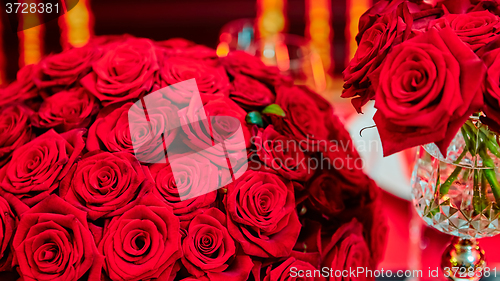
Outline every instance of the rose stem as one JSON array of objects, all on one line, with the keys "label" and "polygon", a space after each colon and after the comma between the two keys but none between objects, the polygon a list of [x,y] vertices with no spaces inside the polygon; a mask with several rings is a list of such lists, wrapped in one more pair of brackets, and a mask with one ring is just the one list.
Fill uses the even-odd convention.
[{"label": "rose stem", "polygon": [[[471,128],[468,125],[467,121],[461,128],[462,135],[465,142],[465,148],[457,159],[454,163],[458,165],[465,156],[468,150],[472,156],[476,156],[474,140],[470,137],[473,135],[477,135],[473,132],[471,132]],[[456,180],[463,168],[461,166],[457,166],[440,188],[439,190],[442,197],[448,193],[452,183]]]},{"label": "rose stem", "polygon": [[489,201],[490,201],[487,193],[487,189],[488,187],[486,183],[487,183],[487,180],[485,176],[484,172],[481,173],[482,178],[481,183],[481,196],[483,199],[484,204],[485,202],[485,206],[489,205]]},{"label": "rose stem", "polygon": [[489,130],[483,127],[479,127],[479,134],[480,148],[479,152],[481,157],[483,161],[483,166],[484,166],[490,169],[484,169],[483,173],[486,179],[490,185],[498,206],[500,203],[500,185],[496,177],[495,164],[494,162],[488,154],[487,151],[488,150],[497,157],[500,157],[499,147],[495,137],[491,134]]},{"label": "rose stem", "polygon": [[497,142],[495,137],[490,134],[486,128],[481,127],[479,132],[481,137],[484,138],[484,142],[489,151],[495,156],[500,158],[500,147]]},{"label": "rose stem", "polygon": [[[442,197],[443,196],[447,194],[452,183],[455,181],[462,170],[462,166],[457,166],[444,183],[440,186],[439,191]],[[459,164],[460,162],[465,156],[467,152],[467,143],[466,146],[458,158],[456,159],[455,164]]]}]

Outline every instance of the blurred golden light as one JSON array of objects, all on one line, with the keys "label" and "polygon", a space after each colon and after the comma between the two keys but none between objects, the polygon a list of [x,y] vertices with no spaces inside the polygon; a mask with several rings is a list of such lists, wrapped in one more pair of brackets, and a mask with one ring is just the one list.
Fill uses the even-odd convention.
[{"label": "blurred golden light", "polygon": [[349,55],[348,59],[351,60],[354,56],[357,49],[357,42],[355,41],[355,37],[358,32],[358,23],[360,18],[371,6],[371,0],[350,0],[346,3],[348,3],[348,28],[346,36],[348,37],[349,47]]},{"label": "blurred golden light", "polygon": [[326,89],[327,79],[330,80],[329,73],[333,66],[333,62],[331,53],[332,47],[333,30],[331,24],[332,17],[331,2],[328,0],[306,0],[306,37],[310,40],[311,50],[311,58],[312,73],[316,90],[320,91]]},{"label": "blurred golden light", "polygon": [[220,42],[218,46],[217,45],[216,53],[218,56],[219,57],[226,57],[229,52],[229,44],[226,42]]},{"label": "blurred golden light", "polygon": [[261,38],[265,38],[283,32],[286,26],[286,18],[285,14],[286,6],[286,0],[258,0],[257,7],[257,22],[258,36]]},{"label": "blurred golden light", "polygon": [[90,40],[92,29],[92,16],[90,11],[89,6],[88,0],[79,0],[78,4],[63,16],[59,20],[59,24],[62,31],[61,42],[64,48],[73,47],[80,47],[85,45]]},{"label": "blurred golden light", "polygon": [[277,67],[281,70],[279,71],[285,72],[289,70],[290,68],[290,62],[289,51],[287,45],[282,42],[278,42],[275,47],[275,52],[277,64]]},{"label": "blurred golden light", "polygon": [[31,64],[36,64],[41,60],[43,53],[43,40],[42,40],[45,30],[44,26],[41,22],[40,15],[37,13],[20,13],[19,24],[24,28],[31,26],[35,26],[19,32],[19,36],[20,52],[19,63],[20,67]]},{"label": "blurred golden light", "polygon": [[311,55],[311,61],[313,80],[314,78],[315,89],[319,92],[321,92],[325,90],[327,86],[327,79],[326,81],[327,75],[325,74],[325,70],[324,65],[320,56],[316,53],[312,52]]}]

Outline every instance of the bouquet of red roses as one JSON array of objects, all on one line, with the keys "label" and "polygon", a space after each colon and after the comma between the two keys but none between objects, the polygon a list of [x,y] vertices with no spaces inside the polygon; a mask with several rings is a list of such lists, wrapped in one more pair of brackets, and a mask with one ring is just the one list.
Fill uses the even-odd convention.
[{"label": "bouquet of red roses", "polygon": [[[495,0],[436,1],[432,4],[419,0],[381,0],[366,12],[359,21],[359,32],[356,38],[359,46],[357,52],[344,72],[345,83],[342,97],[353,97],[352,102],[358,113],[369,100],[375,100],[376,113],[374,117],[383,145],[385,156],[408,148],[429,143],[435,143],[446,158],[446,148],[460,129],[466,138],[473,138],[477,132],[469,119],[472,116],[478,117],[494,131],[498,131],[500,120],[500,67],[500,58],[498,54],[500,50],[500,2]],[[497,142],[489,142],[487,146],[498,146]],[[500,155],[492,149],[491,152]]]},{"label": "bouquet of red roses", "polygon": [[[212,49],[179,39],[158,42],[126,36],[96,38],[84,47],[71,49],[44,58],[40,63],[21,68],[16,81],[0,91],[0,267],[2,280],[19,275],[26,280],[293,280],[297,277],[313,280],[335,279],[346,270],[359,267],[372,271],[384,255],[386,226],[378,201],[378,186],[362,172],[362,165],[346,131],[326,100],[307,88],[296,86],[275,68],[265,66],[259,59],[242,52],[233,52],[220,60]],[[218,151],[165,160],[165,149],[174,141],[200,143],[213,141],[212,131],[228,140],[237,127],[244,138],[245,170],[226,185]],[[149,113],[150,120],[131,118],[131,108],[150,93],[195,78],[204,111],[212,120],[210,129],[201,124],[178,125],[176,130],[164,130],[169,123],[174,123],[180,111],[194,121],[199,115],[198,108],[192,107],[193,93],[182,89],[168,91]],[[143,139],[161,137],[162,146],[145,146],[146,151],[137,151],[133,144]],[[227,115],[233,119],[214,118]]]}]

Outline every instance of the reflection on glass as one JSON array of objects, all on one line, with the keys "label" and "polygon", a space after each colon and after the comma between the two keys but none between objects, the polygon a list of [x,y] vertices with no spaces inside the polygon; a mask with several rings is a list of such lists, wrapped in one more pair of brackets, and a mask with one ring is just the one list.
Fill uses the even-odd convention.
[{"label": "reflection on glass", "polygon": [[251,45],[248,52],[261,58],[265,64],[277,66],[283,74],[291,76],[294,80],[296,84],[306,85],[319,92],[325,90],[326,86],[326,79],[324,67],[318,52],[311,47],[309,41],[302,37],[290,34],[279,34],[271,37],[258,40]]}]

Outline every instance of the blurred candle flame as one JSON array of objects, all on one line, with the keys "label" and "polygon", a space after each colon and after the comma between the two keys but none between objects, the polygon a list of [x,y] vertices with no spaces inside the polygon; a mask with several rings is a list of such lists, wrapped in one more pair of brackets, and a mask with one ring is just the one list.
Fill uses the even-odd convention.
[{"label": "blurred candle flame", "polygon": [[[23,26],[23,27],[23,31],[19,32],[19,45],[20,49],[19,66],[22,67],[26,65],[38,63],[41,59],[43,54],[43,37],[45,29],[44,25],[41,22],[40,14],[36,13],[19,13],[19,24]],[[26,3],[38,3],[35,1],[29,1]],[[27,29],[24,28],[29,26],[35,26]]]},{"label": "blurred candle flame", "polygon": [[61,43],[64,49],[67,49],[71,47],[79,47],[83,46],[88,43],[92,35],[93,25],[93,20],[92,14],[89,8],[89,0],[79,0],[78,4],[69,11],[63,16],[60,17],[59,21],[59,25],[61,29]]},{"label": "blurred candle flame", "polygon": [[281,33],[285,30],[286,24],[286,18],[285,14],[286,8],[286,0],[257,0],[257,29],[259,38],[264,38],[272,36]]}]

